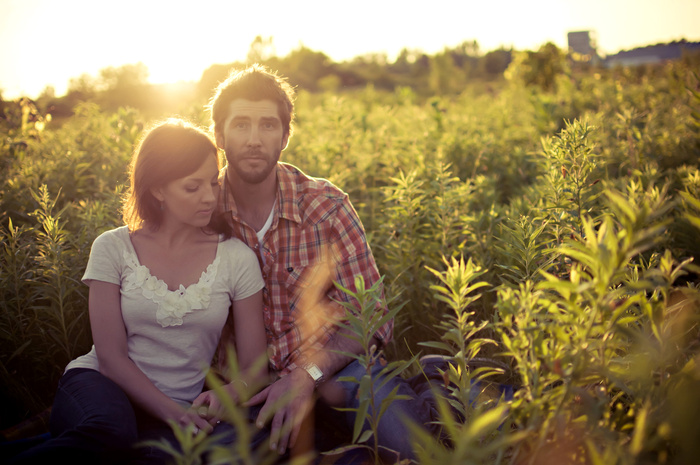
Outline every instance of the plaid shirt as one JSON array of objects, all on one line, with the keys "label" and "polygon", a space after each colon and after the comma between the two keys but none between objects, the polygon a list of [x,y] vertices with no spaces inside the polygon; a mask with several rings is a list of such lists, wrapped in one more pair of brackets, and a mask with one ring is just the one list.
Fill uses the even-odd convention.
[{"label": "plaid shirt", "polygon": [[[291,165],[278,162],[277,169],[278,191],[271,225],[260,244],[253,228],[239,218],[236,205],[226,179],[226,169],[222,170],[219,208],[233,229],[233,234],[254,250],[258,257],[266,285],[263,291],[264,316],[271,369],[280,374],[290,373],[306,352],[316,350],[326,344],[338,327],[328,319],[344,314],[344,309],[328,299],[349,303],[352,298],[332,285],[334,281],[355,292],[355,276],[362,275],[367,289],[377,282],[380,277],[360,220],[347,195],[327,180],[309,177]],[[393,329],[393,321],[389,321],[380,328],[375,335],[382,345],[390,341]],[[327,269],[326,279],[322,279],[324,269],[314,265],[334,263]],[[324,314],[309,314],[306,308],[325,309]]]}]

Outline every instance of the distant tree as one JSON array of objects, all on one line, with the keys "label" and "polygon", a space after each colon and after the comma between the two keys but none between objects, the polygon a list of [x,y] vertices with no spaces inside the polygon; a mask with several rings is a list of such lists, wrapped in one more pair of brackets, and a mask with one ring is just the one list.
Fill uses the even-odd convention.
[{"label": "distant tree", "polygon": [[267,63],[270,59],[276,56],[276,53],[272,36],[266,39],[258,35],[251,44],[247,55],[246,64],[260,63],[263,64]]},{"label": "distant tree", "polygon": [[568,72],[568,66],[566,62],[566,54],[558,49],[553,43],[549,42],[541,46],[537,52],[528,51],[518,53],[513,60],[506,72],[507,77],[512,80],[518,80],[529,86],[537,86],[546,91],[551,91],[555,90],[557,76]]},{"label": "distant tree", "polygon": [[496,50],[488,52],[481,60],[486,77],[491,78],[503,75],[512,60],[512,51],[501,48]]},{"label": "distant tree", "polygon": [[478,42],[475,40],[473,41],[464,41],[456,47],[450,50],[455,68],[461,69],[466,77],[473,77],[476,73],[480,54]]},{"label": "distant tree", "polygon": [[394,63],[389,65],[389,71],[395,82],[395,87],[409,87],[415,92],[422,94],[426,93],[428,88],[428,78],[430,71],[430,58],[423,52],[419,50],[410,50],[405,48],[401,50]]},{"label": "distant tree", "polygon": [[101,69],[99,74],[98,87],[100,91],[100,102],[105,109],[114,110],[122,106],[129,106],[141,109],[149,108],[151,104],[149,93],[148,77],[149,73],[147,68],[142,62],[134,64],[129,64],[118,67],[109,67]]},{"label": "distant tree", "polygon": [[367,81],[358,71],[356,67],[351,63],[347,62],[343,62],[335,65],[333,74],[339,78],[339,88],[354,88],[366,85]]},{"label": "distant tree", "polygon": [[35,101],[38,109],[43,112],[46,113],[48,110],[56,100],[55,89],[53,86],[47,85],[42,91]]},{"label": "distant tree", "polygon": [[305,46],[301,45],[293,50],[284,58],[271,58],[266,62],[272,69],[287,77],[292,85],[298,86],[309,91],[315,91],[319,90],[319,81],[323,78],[334,72],[334,65],[328,56],[321,52],[314,51]]},{"label": "distant tree", "polygon": [[200,99],[208,100],[213,94],[214,90],[218,85],[220,83],[225,80],[232,69],[237,67],[241,67],[244,65],[240,63],[234,63],[230,64],[216,64],[212,65],[204,71],[197,85],[197,94]]},{"label": "distant tree", "polygon": [[1,129],[4,125],[4,121],[6,117],[5,113],[7,108],[8,107],[10,102],[5,102],[2,94],[3,90],[1,88],[0,90],[0,127]]},{"label": "distant tree", "polygon": [[75,103],[82,101],[86,101],[93,100],[97,93],[97,80],[88,74],[84,73],[78,77],[69,79],[69,81],[66,96],[69,100]]},{"label": "distant tree", "polygon": [[416,53],[406,48],[403,48],[390,68],[392,72],[406,75],[411,73],[412,67],[416,60]]},{"label": "distant tree", "polygon": [[439,53],[432,57],[430,64],[429,86],[432,93],[436,95],[445,95],[459,92],[463,89],[466,80],[466,76],[464,72],[455,62],[454,56],[451,50],[446,48],[442,53]]},{"label": "distant tree", "polygon": [[149,72],[145,64],[139,62],[135,64],[128,64],[118,67],[109,67],[101,69],[99,73],[99,85],[101,90],[125,88],[142,86],[147,84]]},{"label": "distant tree", "polygon": [[319,89],[325,92],[333,93],[338,92],[341,87],[342,82],[339,76],[335,74],[329,74],[322,78],[318,81],[318,85]]},{"label": "distant tree", "polygon": [[369,53],[355,57],[349,64],[361,78],[363,85],[371,83],[376,89],[393,90],[395,83],[389,73],[388,56],[384,53]]}]

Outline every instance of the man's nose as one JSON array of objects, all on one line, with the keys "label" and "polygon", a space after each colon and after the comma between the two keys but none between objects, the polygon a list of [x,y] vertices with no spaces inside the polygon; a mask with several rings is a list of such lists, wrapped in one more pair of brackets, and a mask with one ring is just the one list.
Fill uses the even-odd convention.
[{"label": "man's nose", "polygon": [[247,144],[250,146],[257,146],[261,145],[260,134],[260,130],[256,127],[252,127],[254,128],[251,128]]}]

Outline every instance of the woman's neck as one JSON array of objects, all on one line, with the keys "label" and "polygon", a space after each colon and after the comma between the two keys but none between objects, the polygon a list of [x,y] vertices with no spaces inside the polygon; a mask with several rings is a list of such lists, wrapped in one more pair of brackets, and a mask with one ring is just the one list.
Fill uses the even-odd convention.
[{"label": "woman's neck", "polygon": [[161,246],[167,249],[180,248],[189,244],[200,242],[205,236],[209,236],[199,227],[190,226],[179,223],[177,225],[171,223],[165,219],[157,229],[146,227],[140,231]]}]

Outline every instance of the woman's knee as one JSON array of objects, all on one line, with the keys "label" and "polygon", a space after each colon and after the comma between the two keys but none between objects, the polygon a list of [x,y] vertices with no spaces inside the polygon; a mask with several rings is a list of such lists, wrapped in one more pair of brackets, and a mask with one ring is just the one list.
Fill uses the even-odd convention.
[{"label": "woman's knee", "polygon": [[61,379],[52,411],[50,426],[53,437],[68,433],[83,438],[87,441],[95,441],[110,449],[120,449],[128,447],[138,440],[138,431],[134,409],[124,392],[113,382],[95,370],[75,369],[80,371],[71,370]]}]

